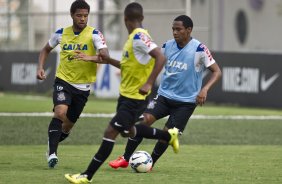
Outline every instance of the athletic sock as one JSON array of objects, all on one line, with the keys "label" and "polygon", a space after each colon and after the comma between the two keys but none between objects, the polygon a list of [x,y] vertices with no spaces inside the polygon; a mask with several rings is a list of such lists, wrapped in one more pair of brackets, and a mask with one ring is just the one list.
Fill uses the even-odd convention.
[{"label": "athletic sock", "polygon": [[70,132],[66,133],[62,131],[61,134],[59,141],[60,142],[62,142],[64,140],[69,136],[69,133]]},{"label": "athletic sock", "polygon": [[150,127],[146,125],[140,124],[136,124],[138,125],[135,125],[136,130],[136,134],[135,137],[142,137],[150,139],[159,139],[164,140],[168,142],[169,142],[170,138],[171,138],[170,134],[166,131],[165,131],[155,128]]},{"label": "athletic sock", "polygon": [[91,180],[93,176],[99,168],[108,157],[112,151],[115,142],[116,141],[104,138],[103,139],[102,143],[98,151],[93,158],[86,171],[85,171],[81,174],[87,174],[88,181],[89,180]]},{"label": "athletic sock", "polygon": [[151,155],[152,157],[153,162],[153,166],[166,150],[168,148],[168,144],[166,143],[165,143],[158,141],[155,146]]},{"label": "athletic sock", "polygon": [[128,138],[128,141],[126,146],[124,155],[123,155],[125,160],[128,162],[131,156],[134,152],[140,143],[142,142],[143,138],[141,137],[136,137],[132,138]]},{"label": "athletic sock", "polygon": [[62,128],[62,122],[61,120],[56,118],[52,118],[52,119],[49,125],[48,129],[49,145],[49,155],[56,153],[57,155],[57,150],[61,134]]}]

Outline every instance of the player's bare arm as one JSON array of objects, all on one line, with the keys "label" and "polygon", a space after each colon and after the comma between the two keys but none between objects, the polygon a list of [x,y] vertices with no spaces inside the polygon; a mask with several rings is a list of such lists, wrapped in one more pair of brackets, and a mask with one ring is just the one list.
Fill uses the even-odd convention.
[{"label": "player's bare arm", "polygon": [[104,64],[110,64],[118,68],[120,68],[120,61],[114,59],[109,56],[109,54],[107,54],[104,52],[100,52],[99,55],[101,58]]},{"label": "player's bare arm", "polygon": [[212,73],[210,78],[203,88],[201,90],[198,95],[196,99],[196,103],[199,105],[203,105],[205,102],[207,98],[207,94],[210,88],[220,79],[222,74],[220,69],[218,65],[216,64],[218,63],[215,63],[213,64],[209,67],[208,68]]},{"label": "player's bare arm", "polygon": [[166,59],[164,55],[162,54],[161,49],[157,47],[158,48],[153,49],[149,54],[154,58],[155,58],[155,64],[150,76],[149,77],[146,83],[139,89],[139,93],[143,95],[144,95],[148,94],[150,90],[151,90],[154,83],[158,75],[161,71],[165,63]]},{"label": "player's bare arm", "polygon": [[74,51],[75,53],[74,58],[86,61],[93,62],[99,62],[101,59],[98,55],[92,56],[86,54],[78,50]]},{"label": "player's bare arm", "polygon": [[47,43],[40,52],[39,59],[38,67],[37,68],[37,79],[42,80],[46,79],[46,77],[44,67],[45,62],[49,54],[53,48],[49,46],[49,43]]}]

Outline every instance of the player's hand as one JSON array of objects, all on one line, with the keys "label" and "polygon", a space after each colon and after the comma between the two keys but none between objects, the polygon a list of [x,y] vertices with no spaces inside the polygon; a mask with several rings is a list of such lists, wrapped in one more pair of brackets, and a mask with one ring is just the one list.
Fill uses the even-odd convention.
[{"label": "player's hand", "polygon": [[93,56],[86,55],[86,54],[78,50],[75,50],[74,53],[75,53],[74,58],[77,59],[87,61],[92,61],[96,58],[93,58]]},{"label": "player's hand", "polygon": [[197,96],[196,100],[196,104],[202,106],[206,101],[207,95],[207,91],[202,89],[198,95]]},{"label": "player's hand", "polygon": [[99,62],[104,64],[108,64],[110,59],[111,59],[109,55],[109,54],[102,50],[100,50],[100,51],[97,55],[99,58]]},{"label": "player's hand", "polygon": [[46,78],[46,77],[44,69],[38,69],[37,72],[37,79],[41,80],[45,80]]},{"label": "player's hand", "polygon": [[142,95],[147,95],[150,91],[152,87],[153,86],[149,84],[145,84],[139,89],[139,93]]}]

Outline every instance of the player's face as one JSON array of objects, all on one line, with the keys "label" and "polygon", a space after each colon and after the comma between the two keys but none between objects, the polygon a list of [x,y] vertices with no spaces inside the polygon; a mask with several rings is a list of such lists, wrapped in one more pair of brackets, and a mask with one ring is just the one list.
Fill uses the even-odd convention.
[{"label": "player's face", "polygon": [[88,18],[89,13],[87,9],[77,9],[75,13],[71,15],[71,16],[73,20],[73,26],[75,31],[81,31],[87,26]]},{"label": "player's face", "polygon": [[183,26],[183,22],[181,21],[174,21],[173,24],[172,28],[173,32],[173,36],[175,40],[178,44],[183,44],[187,43],[190,39],[191,28],[190,27],[186,28]]}]

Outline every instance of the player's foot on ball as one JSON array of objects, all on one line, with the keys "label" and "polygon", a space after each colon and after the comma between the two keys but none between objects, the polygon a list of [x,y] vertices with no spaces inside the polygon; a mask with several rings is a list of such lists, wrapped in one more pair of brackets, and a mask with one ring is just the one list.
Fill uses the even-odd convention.
[{"label": "player's foot on ball", "polygon": [[178,139],[179,131],[178,129],[174,127],[174,128],[168,130],[168,131],[171,136],[171,140],[170,138],[169,144],[173,147],[173,151],[176,153],[180,152],[179,151],[179,141]]},{"label": "player's foot on ball", "polygon": [[54,153],[50,155],[49,156],[47,160],[49,168],[53,168],[57,165],[58,161],[58,158],[56,154]]},{"label": "player's foot on ball", "polygon": [[82,174],[78,173],[80,174],[72,174],[74,175],[69,174],[65,174],[65,178],[71,183],[76,184],[80,184],[91,183],[92,181],[93,180],[88,180],[88,179],[86,174]]},{"label": "player's foot on ball", "polygon": [[129,164],[130,163],[126,161],[123,156],[119,156],[117,159],[109,162],[109,166],[110,166],[115,169],[120,168],[118,167],[127,168]]}]

